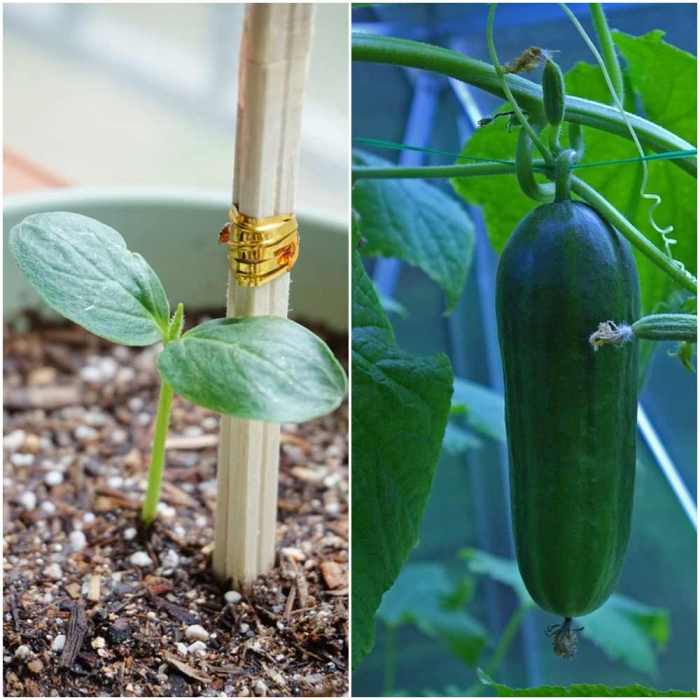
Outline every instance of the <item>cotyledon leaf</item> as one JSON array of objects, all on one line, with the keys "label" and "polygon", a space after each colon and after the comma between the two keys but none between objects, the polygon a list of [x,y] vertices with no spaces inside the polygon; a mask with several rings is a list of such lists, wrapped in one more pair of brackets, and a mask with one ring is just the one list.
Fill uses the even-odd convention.
[{"label": "cotyledon leaf", "polygon": [[277,422],[301,422],[332,412],[342,401],[348,388],[344,371],[325,343],[306,328],[290,320],[269,316],[231,319],[217,319],[201,324],[167,346],[159,356],[158,365],[161,373],[178,394],[203,407],[240,418]]},{"label": "cotyledon leaf", "polygon": [[19,267],[40,296],[52,309],[97,335],[111,341],[131,346],[143,346],[159,342],[168,326],[169,306],[163,286],[156,274],[141,256],[127,249],[125,241],[116,230],[98,221],[79,214],[67,212],[51,212],[30,215],[11,229],[8,245]]}]

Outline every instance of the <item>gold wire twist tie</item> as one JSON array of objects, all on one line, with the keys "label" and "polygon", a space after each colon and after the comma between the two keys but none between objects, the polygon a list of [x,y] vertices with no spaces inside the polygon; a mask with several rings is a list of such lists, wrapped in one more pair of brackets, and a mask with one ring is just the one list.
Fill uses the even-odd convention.
[{"label": "gold wire twist tie", "polygon": [[299,238],[297,221],[294,214],[289,214],[258,218],[250,217],[238,211],[234,205],[229,211],[229,222],[219,234],[219,242],[227,245],[229,266],[237,284],[243,287],[258,287],[268,283],[292,269],[299,256]]}]

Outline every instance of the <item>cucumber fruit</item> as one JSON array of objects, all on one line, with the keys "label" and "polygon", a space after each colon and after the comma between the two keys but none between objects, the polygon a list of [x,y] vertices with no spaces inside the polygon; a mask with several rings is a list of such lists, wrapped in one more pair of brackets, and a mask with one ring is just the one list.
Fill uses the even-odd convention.
[{"label": "cucumber fruit", "polygon": [[594,352],[588,338],[602,320],[631,324],[639,318],[639,281],[635,262],[628,243],[588,205],[580,202],[564,201],[541,205],[522,220],[507,243],[500,260],[497,279],[497,317],[504,374],[511,491],[511,508],[518,564],[527,589],[538,606],[565,618],[566,631],[570,629],[571,618],[592,612],[605,602],[619,577],[629,536],[634,484],[637,394],[637,342],[631,342],[607,352]]}]

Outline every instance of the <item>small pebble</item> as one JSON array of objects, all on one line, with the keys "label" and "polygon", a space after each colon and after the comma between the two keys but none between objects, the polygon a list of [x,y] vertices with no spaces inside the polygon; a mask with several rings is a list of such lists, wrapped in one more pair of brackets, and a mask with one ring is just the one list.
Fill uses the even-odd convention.
[{"label": "small pebble", "polygon": [[231,604],[235,604],[239,603],[242,599],[241,593],[231,590],[226,592],[224,597],[227,603]]},{"label": "small pebble", "polygon": [[47,566],[44,570],[44,575],[49,578],[54,580],[58,580],[62,579],[63,575],[61,568],[56,562]]},{"label": "small pebble", "polygon": [[73,551],[80,551],[84,549],[87,543],[86,535],[80,530],[75,530],[70,533],[69,538],[70,545]]},{"label": "small pebble", "polygon": [[244,622],[243,624],[242,622],[239,628],[241,633],[243,634],[247,634],[250,630],[250,626],[249,624]]},{"label": "small pebble", "polygon": [[101,427],[105,426],[108,422],[108,418],[106,414],[99,410],[91,410],[82,417],[85,424],[94,427]]},{"label": "small pebble", "polygon": [[56,511],[56,507],[54,503],[50,501],[43,501],[40,506],[42,511],[49,515],[53,515]]},{"label": "small pebble", "polygon": [[81,442],[90,442],[96,440],[99,435],[98,431],[91,427],[87,425],[80,425],[75,428],[74,432],[75,438]]},{"label": "small pebble", "polygon": [[146,412],[142,412],[138,414],[136,419],[137,423],[142,426],[146,426],[150,424],[152,419],[150,414]]},{"label": "small pebble", "polygon": [[180,560],[178,555],[173,549],[168,549],[161,559],[162,565],[164,569],[175,569],[179,564]]},{"label": "small pebble", "polygon": [[127,405],[129,409],[132,413],[137,413],[142,410],[144,406],[144,402],[142,398],[138,397],[133,397],[128,401]]},{"label": "small pebble", "polygon": [[185,637],[189,640],[198,640],[205,641],[209,639],[209,633],[200,625],[195,624],[187,627],[185,631]]},{"label": "small pebble", "polygon": [[110,436],[110,441],[115,445],[121,445],[127,442],[128,434],[125,430],[119,429],[112,432]]},{"label": "small pebble", "polygon": [[191,425],[186,427],[183,432],[183,435],[189,437],[198,437],[202,435],[203,431],[201,427],[195,425]]},{"label": "small pebble", "polygon": [[51,649],[55,652],[61,652],[65,645],[66,639],[66,635],[60,634],[54,638],[51,645]]},{"label": "small pebble", "polygon": [[18,501],[25,509],[30,511],[35,509],[36,505],[36,494],[30,491],[25,491],[19,497]]},{"label": "small pebble", "polygon": [[131,555],[130,562],[134,565],[140,567],[147,567],[152,565],[152,561],[150,557],[146,553],[142,551],[138,551]]},{"label": "small pebble", "polygon": [[261,679],[257,679],[254,684],[254,692],[256,696],[266,696],[268,691],[267,685]]},{"label": "small pebble", "polygon": [[206,654],[207,648],[206,644],[202,641],[199,640],[194,642],[187,647],[187,652],[196,654],[202,656]]},{"label": "small pebble", "polygon": [[120,384],[128,384],[134,380],[136,376],[136,373],[134,369],[130,367],[125,367],[120,369],[117,373],[116,377],[116,381]]},{"label": "small pebble", "polygon": [[115,377],[119,368],[118,364],[113,358],[109,357],[104,357],[99,359],[98,365],[101,372],[104,378],[109,380]]},{"label": "small pebble", "polygon": [[300,549],[293,547],[285,547],[280,549],[280,553],[287,558],[297,562],[301,562],[305,560],[306,556]]},{"label": "small pebble", "polygon": [[33,656],[33,653],[29,646],[23,644],[16,649],[14,653],[15,657],[21,660],[24,660]]},{"label": "small pebble", "polygon": [[87,512],[82,516],[82,520],[85,525],[90,525],[94,523],[96,519],[96,516],[91,512]]},{"label": "small pebble", "polygon": [[56,470],[48,471],[44,478],[44,482],[49,486],[57,486],[62,483],[64,478],[62,473]]},{"label": "small pebble", "polygon": [[107,479],[107,484],[109,488],[117,490],[121,488],[124,484],[124,479],[120,476],[112,476]]},{"label": "small pebble", "polygon": [[188,652],[188,648],[187,645],[182,642],[177,642],[176,644],[176,648],[179,654],[183,656],[186,656]]},{"label": "small pebble", "polygon": [[91,642],[91,644],[92,648],[96,650],[105,648],[106,644],[105,639],[99,636],[94,638]]},{"label": "small pebble", "polygon": [[27,668],[32,672],[36,674],[40,673],[44,670],[44,666],[40,659],[34,659],[27,664]]},{"label": "small pebble", "polygon": [[203,419],[201,423],[203,428],[209,431],[213,431],[217,429],[219,425],[218,419],[214,416],[208,416]]},{"label": "small pebble", "polygon": [[103,374],[98,367],[89,365],[84,367],[80,371],[80,376],[83,381],[91,383],[101,383],[104,379]]},{"label": "small pebble", "polygon": [[19,467],[29,466],[33,464],[35,460],[34,455],[27,453],[15,453],[11,455],[10,460],[13,465]]},{"label": "small pebble", "polygon": [[129,528],[125,529],[123,535],[125,540],[129,541],[134,539],[136,536],[137,532],[135,528]]},{"label": "small pebble", "polygon": [[176,515],[176,509],[163,502],[160,502],[157,507],[157,512],[163,519],[168,520],[173,519]]},{"label": "small pebble", "polygon": [[3,446],[7,449],[11,451],[17,450],[23,446],[27,436],[25,431],[21,430],[14,430],[3,438]]}]

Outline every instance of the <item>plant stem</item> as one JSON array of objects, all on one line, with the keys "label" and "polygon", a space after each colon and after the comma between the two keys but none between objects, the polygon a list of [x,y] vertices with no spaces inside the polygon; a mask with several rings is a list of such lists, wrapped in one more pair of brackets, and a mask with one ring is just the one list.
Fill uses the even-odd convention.
[{"label": "plant stem", "polygon": [[697,281],[695,277],[678,263],[670,258],[650,241],[609,202],[592,187],[577,177],[571,176],[571,189],[597,211],[600,215],[617,229],[635,247],[658,267],[663,270],[681,287],[697,295]]},{"label": "plant stem", "polygon": [[[501,175],[514,174],[516,165],[508,163],[477,163],[455,165],[408,167],[353,167],[352,172],[352,182],[363,179],[422,179]],[[540,160],[533,163],[535,169],[543,169],[544,163]]]},{"label": "plant stem", "polygon": [[601,3],[589,3],[589,8],[593,25],[597,35],[600,44],[602,57],[609,74],[617,96],[620,103],[624,103],[624,83],[619,61],[603,7]]},{"label": "plant stem", "polygon": [[396,626],[385,624],[384,627],[385,632],[384,641],[384,666],[383,689],[383,695],[388,698],[394,690],[396,675],[396,635],[397,633]]},{"label": "plant stem", "polygon": [[148,486],[141,513],[141,519],[146,527],[150,526],[155,518],[160,496],[161,484],[165,461],[165,443],[167,435],[170,417],[173,394],[173,387],[162,378],[161,382],[158,406],[154,426],[153,444],[148,474]]},{"label": "plant stem", "polygon": [[[353,60],[397,65],[427,70],[458,79],[501,97],[505,97],[502,85],[494,67],[484,62],[470,58],[459,52],[414,41],[383,36],[354,33],[352,40],[352,54]],[[615,107],[568,95],[565,99],[565,120],[597,128],[627,138],[631,138],[624,119]],[[669,131],[652,122],[628,112],[626,116],[642,143],[658,152],[684,150],[692,150],[693,146]],[[520,106],[531,115],[543,117],[542,88],[534,82],[515,75],[509,75],[504,77],[510,90]],[[696,175],[697,165],[695,156],[671,161],[691,175]]]},{"label": "plant stem", "polygon": [[[527,604],[521,603],[514,611],[509,620],[502,634],[491,658],[484,669],[486,675],[491,676],[498,670],[518,631],[524,617],[530,606]],[[485,686],[479,682],[472,685],[467,691],[465,696],[468,697],[479,695]]]},{"label": "plant stem", "polygon": [[490,57],[495,71],[499,79],[503,91],[518,119],[522,128],[526,131],[532,141],[537,147],[546,163],[551,165],[552,159],[549,151],[524,115],[506,80],[505,74],[497,55],[494,37],[494,31],[495,15],[497,3],[490,3],[487,21],[487,44]]}]

